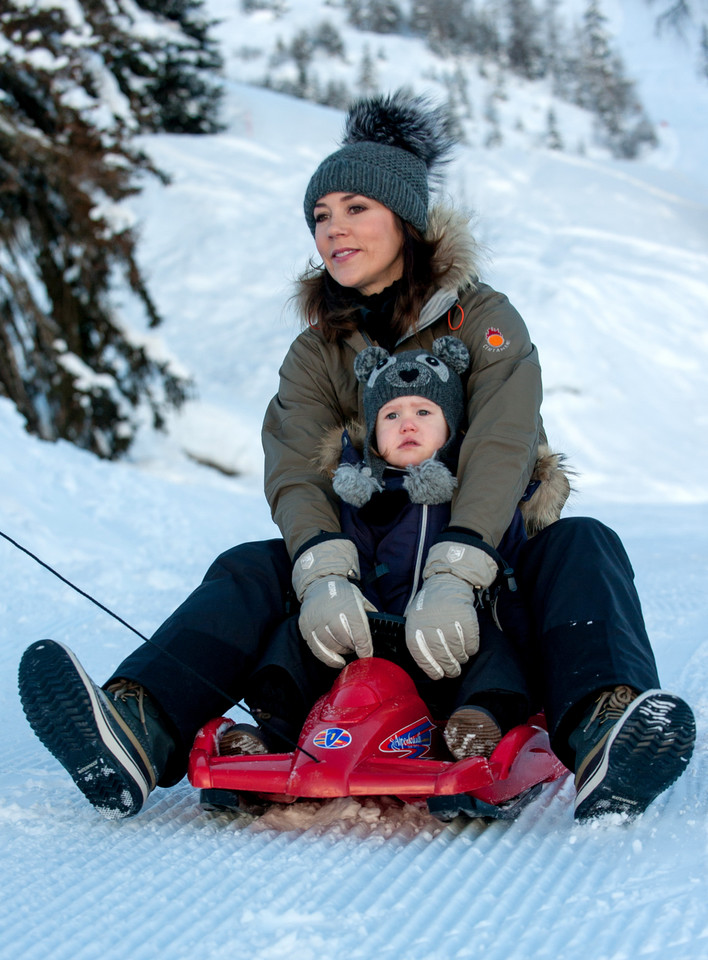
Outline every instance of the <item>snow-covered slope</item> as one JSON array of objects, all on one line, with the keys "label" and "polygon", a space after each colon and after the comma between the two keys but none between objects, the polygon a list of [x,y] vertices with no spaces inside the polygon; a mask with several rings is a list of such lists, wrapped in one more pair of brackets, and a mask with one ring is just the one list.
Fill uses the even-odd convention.
[{"label": "snow-covered slope", "polygon": [[[636,823],[573,824],[571,781],[554,785],[513,824],[457,823],[444,827],[417,810],[384,803],[344,800],[275,810],[253,823],[203,813],[188,782],[154,793],[144,813],[133,822],[104,822],[85,802],[24,722],[16,692],[16,667],[23,648],[42,635],[69,643],[100,680],[137,642],[133,635],[0,538],[0,702],[6,735],[0,748],[0,842],[3,882],[0,897],[0,957],[46,960],[153,959],[317,960],[347,956],[357,960],[417,960],[554,958],[692,960],[708,957],[708,739],[708,455],[704,441],[708,395],[708,221],[704,190],[705,148],[687,159],[676,119],[676,152],[638,165],[519,150],[462,151],[447,180],[448,193],[475,210],[475,231],[487,250],[484,277],[509,294],[528,322],[545,364],[547,431],[581,473],[572,511],[592,513],[619,529],[632,558],[663,681],[692,702],[700,725],[697,751],[686,775]],[[171,187],[152,184],[131,205],[143,224],[143,260],[166,325],[157,333],[166,349],[195,377],[199,396],[172,424],[167,438],[145,433],[130,462],[103,463],[64,443],[47,445],[27,436],[10,404],[0,400],[0,527],[147,634],[188,593],[217,552],[241,540],[275,535],[261,491],[260,419],[296,324],[286,305],[290,280],[312,251],[300,204],[309,174],[340,133],[340,113],[228,82],[227,131],[213,138],[155,137],[145,143],[157,161],[174,175]],[[198,465],[193,458],[215,462],[236,476]]]}]

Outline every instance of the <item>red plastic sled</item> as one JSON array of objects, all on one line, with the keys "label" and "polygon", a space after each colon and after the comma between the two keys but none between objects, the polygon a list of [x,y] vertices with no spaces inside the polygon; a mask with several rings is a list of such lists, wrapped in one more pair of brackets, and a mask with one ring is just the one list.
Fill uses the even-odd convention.
[{"label": "red plastic sled", "polygon": [[474,757],[459,761],[452,761],[437,727],[407,672],[391,661],[376,657],[353,661],[342,670],[329,693],[314,705],[300,734],[298,749],[290,753],[253,756],[219,756],[219,738],[235,721],[223,717],[211,721],[198,733],[190,756],[188,776],[192,785],[201,790],[201,802],[208,807],[239,809],[257,799],[287,804],[301,798],[390,795],[406,801],[426,801],[431,814],[448,821],[460,814],[511,820],[541,790],[542,784],[557,779],[567,771],[552,752],[542,714],[506,734],[489,759]]}]

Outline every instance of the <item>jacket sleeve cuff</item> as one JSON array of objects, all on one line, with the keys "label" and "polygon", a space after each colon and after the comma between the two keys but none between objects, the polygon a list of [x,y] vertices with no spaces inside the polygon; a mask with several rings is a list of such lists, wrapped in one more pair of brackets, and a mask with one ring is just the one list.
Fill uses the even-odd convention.
[{"label": "jacket sleeve cuff", "polygon": [[503,557],[476,532],[458,527],[450,527],[440,533],[432,542],[436,544],[448,541],[464,543],[477,548],[485,553],[495,561],[501,574],[507,579],[509,588],[513,593],[517,588],[513,568],[507,564]]},{"label": "jacket sleeve cuff", "polygon": [[317,544],[331,540],[341,539],[346,540],[351,539],[342,533],[329,533],[321,532],[321,533],[313,537],[300,547],[292,558],[293,565],[303,553],[313,547]]}]

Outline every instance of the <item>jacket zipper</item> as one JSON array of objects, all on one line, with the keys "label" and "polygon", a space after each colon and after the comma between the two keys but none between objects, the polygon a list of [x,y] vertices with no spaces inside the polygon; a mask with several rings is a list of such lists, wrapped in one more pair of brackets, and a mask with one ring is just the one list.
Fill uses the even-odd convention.
[{"label": "jacket zipper", "polygon": [[[421,312],[421,316],[413,331],[406,332],[397,342],[395,347],[397,347],[410,337],[414,336],[434,323],[439,319],[459,301],[458,291],[449,290],[440,290],[430,298],[424,306]],[[425,317],[426,309],[435,299],[438,295],[438,301],[430,312],[430,316]]]},{"label": "jacket zipper", "polygon": [[427,531],[429,506],[423,503],[422,508],[418,542],[416,550],[416,556],[413,581],[412,584],[412,591],[406,604],[406,609],[418,591],[418,586],[421,574],[425,542]]}]

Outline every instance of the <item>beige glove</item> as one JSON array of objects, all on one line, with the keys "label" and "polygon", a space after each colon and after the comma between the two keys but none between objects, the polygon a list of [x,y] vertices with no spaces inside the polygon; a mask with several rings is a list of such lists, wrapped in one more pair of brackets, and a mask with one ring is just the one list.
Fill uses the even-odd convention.
[{"label": "beige glove", "polygon": [[460,676],[462,665],[479,650],[479,627],[475,606],[475,589],[486,589],[499,573],[497,563],[481,549],[461,542],[445,541],[431,547],[423,573],[423,586],[410,603],[406,611],[406,644],[416,664],[432,679]]},{"label": "beige glove", "polygon": [[373,643],[366,613],[376,609],[350,580],[359,578],[359,561],[357,549],[352,541],[345,539],[334,539],[321,542],[303,553],[294,563],[292,583],[301,606],[299,628],[313,654],[330,667],[339,668],[345,665],[344,654],[355,653],[360,658],[373,656]]}]

